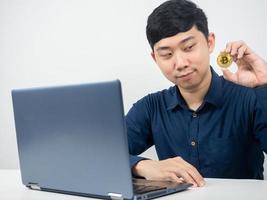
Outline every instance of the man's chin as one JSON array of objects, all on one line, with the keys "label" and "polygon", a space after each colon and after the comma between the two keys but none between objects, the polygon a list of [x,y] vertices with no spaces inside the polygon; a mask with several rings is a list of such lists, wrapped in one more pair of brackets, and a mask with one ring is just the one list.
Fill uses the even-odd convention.
[{"label": "man's chin", "polygon": [[179,87],[177,88],[188,91],[192,91],[196,89],[198,85],[199,84],[189,83],[190,82],[185,83],[181,83],[177,82],[176,85],[177,86]]}]

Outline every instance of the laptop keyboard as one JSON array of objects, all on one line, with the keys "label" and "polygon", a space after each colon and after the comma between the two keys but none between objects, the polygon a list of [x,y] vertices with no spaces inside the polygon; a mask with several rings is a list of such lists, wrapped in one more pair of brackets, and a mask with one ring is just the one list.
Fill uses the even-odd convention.
[{"label": "laptop keyboard", "polygon": [[168,187],[158,184],[158,181],[151,181],[143,179],[133,179],[133,189],[135,194],[140,194],[149,192],[163,189],[165,189]]},{"label": "laptop keyboard", "polygon": [[166,187],[156,186],[152,186],[140,185],[132,184],[134,185],[133,190],[134,188],[134,193],[136,194],[140,194],[149,192],[158,190],[162,189],[166,189]]}]

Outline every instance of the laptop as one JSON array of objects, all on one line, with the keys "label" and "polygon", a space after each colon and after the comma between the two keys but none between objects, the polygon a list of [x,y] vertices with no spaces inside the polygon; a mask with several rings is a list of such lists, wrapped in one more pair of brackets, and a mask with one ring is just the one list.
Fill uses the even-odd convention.
[{"label": "laptop", "polygon": [[97,198],[112,199],[150,199],[185,190],[192,185],[187,183],[177,184],[172,182],[150,181],[143,179],[137,179],[132,177],[129,158],[128,144],[124,116],[121,87],[121,83],[118,79],[113,81],[74,85],[18,89],[12,90],[12,95],[17,141],[21,174],[23,184],[32,189],[77,195]]}]

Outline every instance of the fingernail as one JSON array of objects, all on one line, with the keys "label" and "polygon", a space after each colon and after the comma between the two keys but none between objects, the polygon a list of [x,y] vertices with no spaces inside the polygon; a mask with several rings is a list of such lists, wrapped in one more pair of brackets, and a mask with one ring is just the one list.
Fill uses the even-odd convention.
[{"label": "fingernail", "polygon": [[205,184],[205,182],[201,182],[200,185],[200,187],[203,187]]}]

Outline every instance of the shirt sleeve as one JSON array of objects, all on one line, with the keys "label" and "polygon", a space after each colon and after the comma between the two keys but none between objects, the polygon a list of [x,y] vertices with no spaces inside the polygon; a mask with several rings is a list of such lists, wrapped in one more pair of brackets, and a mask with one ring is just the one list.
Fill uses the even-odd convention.
[{"label": "shirt sleeve", "polygon": [[263,86],[261,86],[254,89],[256,96],[255,116],[254,127],[256,138],[260,141],[262,149],[266,154],[267,152],[267,85]]},{"label": "shirt sleeve", "polygon": [[147,160],[149,159],[144,157],[138,156],[130,155],[130,162],[131,168],[135,166],[139,161],[143,160]]},{"label": "shirt sleeve", "polygon": [[148,97],[144,97],[144,98],[135,103],[126,116],[126,121],[127,133],[129,148],[130,157],[130,161],[131,167],[135,166],[138,162],[147,158],[136,156],[142,153],[154,144],[152,135],[151,131],[151,127],[150,122],[151,124],[150,115],[150,110],[149,106]]}]

